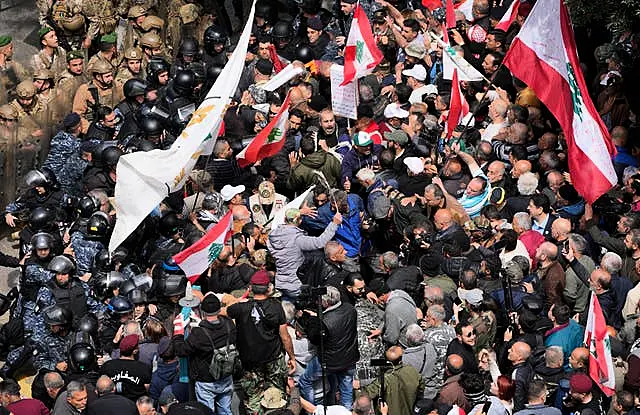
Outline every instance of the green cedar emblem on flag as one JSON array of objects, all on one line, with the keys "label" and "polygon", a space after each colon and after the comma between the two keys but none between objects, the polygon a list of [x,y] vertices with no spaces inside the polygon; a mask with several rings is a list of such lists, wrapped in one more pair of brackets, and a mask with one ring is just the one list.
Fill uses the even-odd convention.
[{"label": "green cedar emblem on flag", "polygon": [[571,92],[572,99],[573,105],[573,111],[580,119],[582,122],[582,116],[583,108],[582,110],[583,100],[582,95],[577,83],[574,70],[571,64],[568,62],[566,63],[567,69],[568,80]]},{"label": "green cedar emblem on flag", "polygon": [[208,251],[208,255],[209,263],[211,263],[217,259],[219,255],[223,248],[223,244],[214,243],[209,247]]},{"label": "green cedar emblem on flag", "polygon": [[359,40],[357,41],[356,42],[356,60],[359,62],[361,62],[363,55],[364,48],[365,44],[364,41]]},{"label": "green cedar emblem on flag", "polygon": [[267,143],[271,143],[277,141],[281,138],[282,134],[281,130],[279,128],[275,127],[274,127],[270,134],[269,134],[267,139]]}]

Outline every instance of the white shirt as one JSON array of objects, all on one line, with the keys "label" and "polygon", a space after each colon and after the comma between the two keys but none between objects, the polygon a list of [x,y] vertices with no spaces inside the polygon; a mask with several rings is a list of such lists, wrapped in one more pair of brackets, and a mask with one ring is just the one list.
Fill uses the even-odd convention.
[{"label": "white shirt", "polygon": [[482,133],[481,136],[481,140],[491,142],[494,136],[498,134],[500,130],[501,129],[507,125],[506,122],[499,123],[495,123],[491,122]]}]

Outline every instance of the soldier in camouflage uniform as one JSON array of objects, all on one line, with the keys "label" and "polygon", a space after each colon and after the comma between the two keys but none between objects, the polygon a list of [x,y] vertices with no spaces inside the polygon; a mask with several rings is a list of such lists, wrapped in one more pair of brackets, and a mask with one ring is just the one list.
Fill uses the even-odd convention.
[{"label": "soldier in camouflage uniform", "polygon": [[142,37],[143,33],[142,25],[147,18],[148,12],[143,6],[136,5],[131,7],[127,15],[128,21],[123,44],[123,48],[126,50],[132,48],[139,47],[140,39]]},{"label": "soldier in camouflage uniform", "polygon": [[89,21],[89,25],[87,29],[87,34],[83,46],[86,50],[91,46],[91,42],[100,39],[100,37],[112,33],[116,30],[118,22],[118,17],[116,14],[113,0],[83,0],[82,3],[83,7],[82,8],[83,13]]},{"label": "soldier in camouflage uniform", "polygon": [[28,130],[30,130],[37,139],[37,143],[39,154],[39,159],[43,160],[47,153],[50,137],[48,133],[48,128],[52,126],[51,119],[51,114],[47,106],[39,100],[36,94],[36,88],[31,80],[27,80],[20,83],[16,88],[17,98],[9,104],[18,112],[18,122]]},{"label": "soldier in camouflage uniform", "polygon": [[33,79],[33,83],[37,90],[37,99],[45,105],[49,110],[51,123],[56,124],[60,121],[64,114],[60,110],[57,99],[58,97],[58,92],[55,86],[54,78],[55,78],[53,71],[46,69],[41,69],[34,72]]},{"label": "soldier in camouflage uniform", "polygon": [[110,65],[100,61],[97,61],[91,70],[93,78],[88,84],[84,84],[79,87],[74,97],[72,110],[80,115],[83,120],[82,132],[86,133],[90,123],[94,117],[94,112],[100,104],[113,108],[121,99],[121,95],[119,95],[113,85],[113,75]]},{"label": "soldier in camouflage uniform", "polygon": [[165,21],[159,17],[154,15],[148,15],[142,23],[141,26],[143,34],[146,33],[151,32],[155,33],[160,36],[164,41],[165,37],[164,30],[165,25]]},{"label": "soldier in camouflage uniform", "polygon": [[60,175],[62,167],[65,165],[65,161],[73,154],[79,152],[80,144],[78,137],[81,127],[81,120],[79,115],[75,113],[71,113],[64,118],[63,125],[63,129],[56,134],[52,139],[50,143],[50,150],[43,164],[43,168],[47,168],[56,175],[56,179],[60,182]]},{"label": "soldier in camouflage uniform", "polygon": [[30,63],[32,70],[49,69],[57,76],[66,70],[66,52],[63,48],[59,46],[58,38],[53,28],[44,25],[39,31],[39,37],[41,45],[41,51],[34,55],[33,56]]},{"label": "soldier in camouflage uniform", "polygon": [[67,114],[72,111],[73,100],[75,93],[81,85],[89,82],[89,78],[84,71],[84,53],[81,51],[72,51],[67,54],[67,68],[59,77],[57,81],[57,106],[61,114]]},{"label": "soldier in camouflage uniform", "polygon": [[6,104],[15,98],[15,89],[19,83],[29,78],[29,74],[21,64],[12,60],[14,48],[13,47],[12,37],[8,35],[0,35],[0,105]]},{"label": "soldier in camouflage uniform", "polygon": [[142,50],[138,48],[130,48],[125,51],[123,62],[115,77],[114,81],[117,88],[119,88],[119,92],[121,92],[125,82],[133,78],[141,79],[141,80],[145,79],[141,64],[142,60]]},{"label": "soldier in camouflage uniform", "polygon": [[147,73],[147,68],[149,61],[154,57],[159,57],[164,58],[167,62],[171,63],[172,59],[169,58],[161,38],[156,34],[152,32],[149,32],[144,34],[140,40],[140,45],[143,52],[142,65],[142,72]]},{"label": "soldier in camouflage uniform", "polygon": [[175,53],[178,49],[181,39],[186,36],[191,36],[201,40],[203,36],[198,36],[197,30],[200,19],[199,18],[202,14],[202,7],[189,0],[174,0],[169,3],[167,21],[167,45],[171,53]]},{"label": "soldier in camouflage uniform", "polygon": [[115,33],[111,33],[100,37],[100,51],[90,58],[87,67],[88,71],[91,72],[92,68],[97,62],[101,62],[110,66],[111,71],[114,75],[121,63],[116,46],[117,39]]}]

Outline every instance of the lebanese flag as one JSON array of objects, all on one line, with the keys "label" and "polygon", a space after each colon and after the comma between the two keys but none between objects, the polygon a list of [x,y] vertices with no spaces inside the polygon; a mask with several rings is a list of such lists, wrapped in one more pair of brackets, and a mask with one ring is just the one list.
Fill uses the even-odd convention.
[{"label": "lebanese flag", "polygon": [[615,380],[610,341],[604,316],[599,302],[595,293],[591,293],[591,297],[588,318],[585,330],[584,345],[590,350],[589,363],[589,374],[592,379],[602,390],[608,396],[612,396],[615,392]]},{"label": "lebanese flag", "polygon": [[447,137],[451,137],[452,133],[457,125],[459,125],[462,120],[469,112],[469,106],[462,92],[458,78],[457,69],[454,68],[453,73],[452,85],[449,111],[447,117]]},{"label": "lebanese flag", "polygon": [[495,27],[495,29],[499,29],[507,32],[510,26],[516,18],[518,14],[519,4],[520,6],[520,0],[514,0],[506,11],[503,16]]},{"label": "lebanese flag", "polygon": [[355,9],[353,18],[344,53],[344,80],[340,86],[344,86],[350,83],[356,78],[362,77],[372,72],[372,71],[383,58],[383,55],[377,46],[372,32],[371,25],[359,2]]},{"label": "lebanese flag", "polygon": [[230,211],[200,239],[193,245],[173,256],[174,261],[185,273],[189,281],[193,284],[199,277],[218,257],[225,244],[232,236],[232,229],[233,219],[232,212]]},{"label": "lebanese flag", "polygon": [[566,136],[570,173],[575,189],[591,204],[618,182],[610,157],[616,153],[608,132],[590,98],[582,73],[576,50],[574,35],[567,9],[562,0],[538,0],[511,46],[503,62],[514,75],[533,89],[538,97],[557,119]]},{"label": "lebanese flag", "polygon": [[472,12],[473,0],[464,0],[454,5],[455,10],[459,10],[460,11],[464,14],[467,21],[469,22],[473,22],[474,20],[473,14]]},{"label": "lebanese flag", "polygon": [[445,17],[446,29],[452,29],[456,27],[455,9],[453,4],[453,0],[446,0],[445,13]]},{"label": "lebanese flag", "polygon": [[266,127],[257,134],[255,138],[236,156],[239,167],[245,167],[265,158],[270,157],[276,154],[283,148],[285,141],[286,126],[288,119],[290,100],[288,93],[286,98],[277,115],[268,123]]},{"label": "lebanese flag", "polygon": [[440,0],[422,0],[421,2],[422,6],[426,8],[431,12],[432,12],[436,9],[442,7],[442,1]]}]

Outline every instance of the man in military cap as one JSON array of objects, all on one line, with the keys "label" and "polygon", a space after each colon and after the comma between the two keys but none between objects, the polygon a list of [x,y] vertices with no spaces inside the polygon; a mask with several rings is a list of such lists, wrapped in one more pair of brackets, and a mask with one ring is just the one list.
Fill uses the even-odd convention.
[{"label": "man in military cap", "polygon": [[154,15],[148,15],[145,19],[140,25],[143,33],[152,32],[156,33],[163,39],[164,32],[165,21],[159,17]]},{"label": "man in military cap", "polygon": [[145,77],[141,65],[143,55],[141,49],[137,48],[130,48],[125,51],[123,62],[117,72],[115,78],[116,87],[121,90],[125,82],[133,78],[144,79]]},{"label": "man in military cap", "polygon": [[120,60],[118,56],[116,45],[117,38],[115,33],[110,33],[100,37],[100,51],[90,58],[87,67],[90,72],[92,67],[97,61],[101,61],[109,65],[111,68],[112,73],[115,73],[120,64]]},{"label": "man in military cap", "polygon": [[9,35],[0,35],[0,105],[5,104],[15,98],[15,88],[20,82],[28,78],[28,74],[24,67],[19,63],[12,60],[14,47],[13,46],[12,37]]},{"label": "man in military cap", "polygon": [[100,38],[100,37],[114,32],[117,26],[117,18],[114,7],[113,0],[82,0],[82,11],[89,21],[89,25],[87,31],[87,35],[83,44],[84,49],[88,49],[93,41]]},{"label": "man in military cap", "polygon": [[89,83],[81,85],[75,93],[72,110],[82,117],[82,132],[85,133],[88,129],[90,121],[93,120],[95,111],[99,105],[105,105],[112,108],[121,100],[121,96],[118,94],[113,85],[113,74],[111,65],[105,62],[97,60],[91,69],[92,79]]},{"label": "man in military cap", "polygon": [[67,67],[63,73],[57,78],[57,104],[60,114],[67,114],[71,112],[74,95],[80,85],[89,82],[89,78],[84,71],[84,53],[81,51],[70,51],[67,55]]},{"label": "man in military cap", "polygon": [[40,69],[50,69],[57,75],[62,73],[65,69],[66,65],[66,52],[58,43],[58,38],[53,28],[49,26],[43,26],[38,32],[41,45],[41,51],[31,57],[31,66],[34,71]]},{"label": "man in military cap", "polygon": [[56,123],[60,121],[63,114],[60,113],[57,103],[57,96],[58,96],[54,81],[55,77],[54,73],[49,69],[44,68],[35,71],[33,77],[33,83],[36,88],[38,100],[44,104],[49,110],[49,119],[52,123]]},{"label": "man in military cap", "polygon": [[152,32],[148,32],[143,35],[140,40],[140,46],[142,50],[143,54],[142,61],[142,72],[147,73],[146,69],[149,62],[153,57],[161,57],[167,60],[167,62],[171,63],[171,59],[166,55],[164,45],[160,36]]},{"label": "man in military cap", "polygon": [[147,18],[148,12],[143,6],[135,5],[130,8],[127,16],[128,20],[123,46],[125,50],[130,48],[139,46],[140,39],[143,34],[142,25],[146,18]]},{"label": "man in military cap", "polygon": [[9,104],[18,112],[18,121],[20,126],[25,129],[25,133],[20,135],[28,136],[29,132],[38,139],[35,143],[39,143],[40,158],[43,159],[48,151],[48,143],[51,136],[46,131],[51,124],[50,112],[47,106],[37,98],[37,89],[31,80],[25,80],[16,87],[16,91],[17,97]]},{"label": "man in military cap", "polygon": [[199,23],[199,17],[202,13],[202,6],[193,3],[191,0],[174,0],[169,3],[167,22],[167,45],[171,52],[177,51],[181,40],[184,36],[192,36],[198,39],[203,37],[198,35],[191,29]]}]

